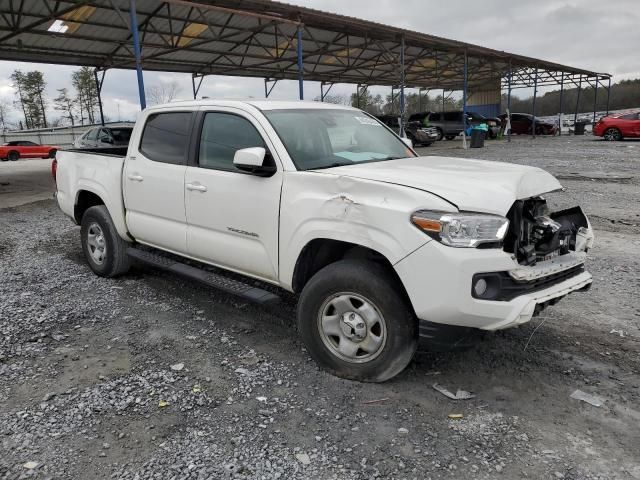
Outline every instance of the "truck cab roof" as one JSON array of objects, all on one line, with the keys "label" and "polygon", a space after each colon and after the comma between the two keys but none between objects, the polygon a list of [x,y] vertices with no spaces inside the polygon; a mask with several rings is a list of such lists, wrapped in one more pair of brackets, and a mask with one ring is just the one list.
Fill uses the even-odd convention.
[{"label": "truck cab roof", "polygon": [[146,110],[156,110],[179,106],[183,107],[196,108],[206,106],[213,106],[242,107],[251,106],[263,111],[267,110],[296,109],[331,109],[358,110],[350,106],[319,102],[315,101],[287,101],[249,98],[239,99],[223,99],[208,98],[204,99],[177,101],[150,107]]}]

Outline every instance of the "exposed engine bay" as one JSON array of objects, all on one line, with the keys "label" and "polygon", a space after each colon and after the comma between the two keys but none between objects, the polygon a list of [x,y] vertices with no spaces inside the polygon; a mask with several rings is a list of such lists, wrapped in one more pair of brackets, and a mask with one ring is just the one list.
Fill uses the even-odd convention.
[{"label": "exposed engine bay", "polygon": [[574,207],[561,211],[551,212],[545,199],[541,197],[535,197],[529,199],[516,201],[508,212],[507,217],[510,222],[509,229],[504,240],[504,250],[515,255],[518,262],[523,265],[534,265],[538,262],[545,261],[572,251],[579,252],[588,250],[592,243],[593,236],[589,228],[588,220],[580,207]]}]

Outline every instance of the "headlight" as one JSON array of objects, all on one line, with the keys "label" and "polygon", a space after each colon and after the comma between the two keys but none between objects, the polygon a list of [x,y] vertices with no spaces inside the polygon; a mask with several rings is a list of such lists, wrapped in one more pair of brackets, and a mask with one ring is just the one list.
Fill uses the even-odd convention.
[{"label": "headlight", "polygon": [[498,242],[502,241],[508,229],[509,221],[503,217],[492,215],[468,213],[451,213],[422,210],[414,213],[411,217],[411,222],[417,227],[433,238],[448,246],[457,247],[476,247],[481,244]]}]

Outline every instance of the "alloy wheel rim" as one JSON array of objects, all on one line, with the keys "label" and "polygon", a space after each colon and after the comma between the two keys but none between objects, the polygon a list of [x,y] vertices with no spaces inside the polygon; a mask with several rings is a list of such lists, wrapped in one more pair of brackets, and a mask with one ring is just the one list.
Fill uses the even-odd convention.
[{"label": "alloy wheel rim", "polygon": [[87,229],[87,243],[90,255],[92,259],[96,264],[100,265],[104,262],[107,252],[106,242],[102,228],[95,222],[92,222]]},{"label": "alloy wheel rim", "polygon": [[322,341],[325,346],[333,355],[349,363],[365,363],[371,361],[379,356],[383,350],[387,339],[386,321],[375,304],[361,295],[350,292],[341,292],[332,295],[324,301],[319,311],[317,323]]}]

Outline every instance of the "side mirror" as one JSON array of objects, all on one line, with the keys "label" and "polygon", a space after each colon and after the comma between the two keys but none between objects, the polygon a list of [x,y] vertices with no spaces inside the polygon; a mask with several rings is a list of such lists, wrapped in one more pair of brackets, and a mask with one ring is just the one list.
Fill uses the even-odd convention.
[{"label": "side mirror", "polygon": [[235,151],[233,162],[236,168],[244,172],[259,176],[267,177],[273,175],[276,171],[275,165],[265,165],[265,160],[268,158],[266,149],[261,147],[252,147]]},{"label": "side mirror", "polygon": [[402,137],[401,139],[409,148],[413,148],[413,144],[412,140],[406,137]]}]

